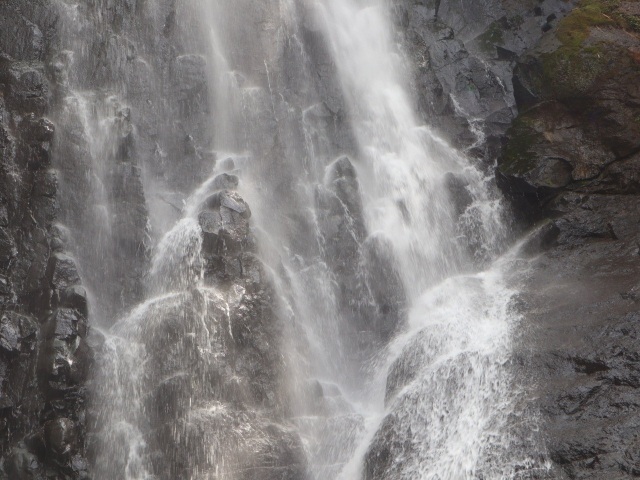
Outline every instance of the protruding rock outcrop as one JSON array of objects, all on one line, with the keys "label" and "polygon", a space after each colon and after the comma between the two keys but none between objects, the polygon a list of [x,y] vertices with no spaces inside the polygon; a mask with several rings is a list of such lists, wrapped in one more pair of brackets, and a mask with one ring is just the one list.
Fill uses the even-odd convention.
[{"label": "protruding rock outcrop", "polygon": [[562,21],[556,31],[543,38],[538,46],[519,60],[514,76],[516,96],[521,113],[507,134],[505,153],[499,164],[499,172],[507,190],[524,210],[553,212],[564,191],[587,195],[634,195],[640,193],[639,175],[640,125],[637,114],[640,110],[640,72],[637,15],[628,14],[625,6],[594,1],[581,3],[578,8]]},{"label": "protruding rock outcrop", "polygon": [[512,75],[515,59],[532,48],[544,33],[556,27],[558,23],[573,7],[573,3],[560,0],[529,1],[477,2],[473,0],[454,1],[436,0],[423,0],[418,2],[395,1],[396,20],[413,63],[416,89],[415,95],[426,122],[438,129],[457,146],[464,148],[474,147],[474,154],[480,154],[491,161],[500,150],[501,138],[517,114]]},{"label": "protruding rock outcrop", "polygon": [[[214,188],[235,185],[238,179],[224,173],[211,183],[215,192],[202,203],[197,219],[187,218],[181,221],[166,235],[154,259],[151,277],[160,277],[152,284],[161,289],[160,295],[146,300],[114,326],[114,338],[109,338],[107,347],[115,349],[101,367],[99,381],[105,383],[97,398],[96,409],[101,415],[97,422],[95,461],[97,475],[108,475],[136,468],[160,479],[187,478],[207,478],[219,475],[250,479],[259,471],[262,478],[301,480],[306,476],[306,459],[301,441],[284,414],[288,409],[284,386],[283,323],[278,314],[278,300],[266,271],[258,257],[250,225],[251,210],[245,200],[234,190]],[[140,441],[137,445],[135,435],[125,435],[122,446],[117,440],[122,433],[123,418],[131,430],[139,430]],[[124,377],[119,377],[127,361],[143,361]],[[125,389],[129,398],[114,398],[113,388]],[[125,454],[130,448],[139,449],[139,461]]]}]

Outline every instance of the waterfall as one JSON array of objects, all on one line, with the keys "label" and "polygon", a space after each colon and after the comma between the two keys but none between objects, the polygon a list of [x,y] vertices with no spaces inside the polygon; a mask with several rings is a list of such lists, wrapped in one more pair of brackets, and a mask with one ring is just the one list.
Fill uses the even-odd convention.
[{"label": "waterfall", "polygon": [[[442,480],[515,478],[541,466],[516,447],[518,414],[519,388],[508,365],[519,319],[512,306],[516,294],[506,275],[517,261],[513,250],[508,252],[502,201],[486,168],[452,148],[422,120],[411,95],[411,69],[394,32],[389,5],[381,0],[255,0],[173,2],[131,2],[128,18],[98,1],[82,8],[61,0],[70,49],[61,70],[70,71],[63,117],[77,148],[59,146],[81,164],[89,157],[88,183],[67,172],[65,206],[83,276],[96,298],[92,311],[96,329],[105,332],[93,385],[93,458],[95,478],[157,479]],[[85,30],[103,37],[112,71],[96,63],[73,37],[85,38]],[[81,201],[100,204],[106,220],[83,222],[74,204],[78,183],[89,193]],[[106,17],[119,24],[117,35],[105,34]],[[85,92],[102,72],[92,96]]]}]

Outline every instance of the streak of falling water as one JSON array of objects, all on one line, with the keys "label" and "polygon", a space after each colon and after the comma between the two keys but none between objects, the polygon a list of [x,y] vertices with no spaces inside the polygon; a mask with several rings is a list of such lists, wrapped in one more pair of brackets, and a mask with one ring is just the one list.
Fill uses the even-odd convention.
[{"label": "streak of falling water", "polygon": [[[505,239],[500,201],[487,176],[418,121],[406,80],[410,76],[401,52],[396,48],[387,5],[381,0],[255,1],[216,2],[201,0],[183,8],[205,42],[213,117],[210,125],[219,168],[193,192],[182,210],[183,218],[159,240],[150,267],[146,300],[115,324],[107,339],[96,391],[101,413],[96,478],[112,478],[115,471],[132,480],[152,478],[150,439],[169,421],[170,413],[150,411],[151,358],[162,360],[165,348],[172,348],[169,381],[189,367],[189,350],[176,346],[188,336],[203,359],[233,357],[213,330],[228,320],[228,298],[203,284],[202,234],[196,217],[201,204],[218,189],[221,173],[232,171],[242,179],[238,190],[253,210],[252,222],[263,262],[272,275],[283,323],[285,361],[288,374],[286,418],[271,419],[278,427],[294,428],[304,441],[310,478],[317,480],[451,480],[514,477],[517,459],[509,458],[511,417],[516,394],[508,368],[511,339],[518,320],[510,308],[515,292],[505,285],[506,260],[495,261]],[[336,75],[335,81],[348,121],[336,127],[338,115],[326,105],[300,25],[300,8],[313,11],[312,34],[329,46],[322,76]],[[215,445],[188,445],[208,452],[206,462],[188,450],[176,453],[198,477],[235,480],[237,473],[227,474],[217,446],[233,442],[214,430],[200,437]],[[456,213],[450,178],[460,183],[471,201]],[[214,398],[209,405],[187,410],[186,419],[215,414]],[[201,321],[210,305],[214,318],[208,325]],[[192,385],[208,381],[192,372]],[[152,358],[145,345],[150,342],[156,350]],[[247,24],[260,29],[246,36]]]},{"label": "streak of falling water", "polygon": [[475,199],[476,228],[483,250],[494,253],[505,233],[500,221],[500,205],[487,189],[481,173],[428,129],[419,125],[403,80],[406,76],[402,58],[394,49],[386,5],[382,2],[324,1],[326,35],[330,39],[363,161],[359,169],[364,187],[364,205],[369,229],[385,237],[392,246],[411,306],[406,330],[393,341],[379,367],[386,378],[386,402],[376,434],[370,434],[342,475],[345,480],[361,475],[366,479],[440,479],[511,478],[517,473],[515,454],[509,459],[508,417],[513,413],[515,394],[507,367],[512,335],[518,319],[510,307],[515,292],[506,287],[503,275],[504,265],[497,263],[485,272],[473,273],[473,265],[457,240],[450,193],[446,190],[446,171],[458,172],[469,180]]}]

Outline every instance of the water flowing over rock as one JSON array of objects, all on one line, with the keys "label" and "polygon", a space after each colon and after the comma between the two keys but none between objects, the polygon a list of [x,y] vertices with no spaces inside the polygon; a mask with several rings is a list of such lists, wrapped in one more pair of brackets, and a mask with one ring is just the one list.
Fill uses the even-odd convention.
[{"label": "water flowing over rock", "polygon": [[[638,44],[636,2],[564,1],[247,0],[178,2],[174,0],[4,0],[0,10],[0,477],[13,479],[374,480],[450,480],[626,477],[640,472],[635,446],[637,362],[634,352],[637,269]],[[543,221],[519,242],[514,236]]]}]

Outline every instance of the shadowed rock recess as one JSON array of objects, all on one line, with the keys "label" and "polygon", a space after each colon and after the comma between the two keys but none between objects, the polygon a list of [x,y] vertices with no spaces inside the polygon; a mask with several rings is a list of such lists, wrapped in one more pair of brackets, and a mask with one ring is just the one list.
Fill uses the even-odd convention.
[{"label": "shadowed rock recess", "polygon": [[[0,479],[386,480],[623,479],[640,477],[640,2],[636,0],[412,0],[368,1],[257,0],[0,0]],[[527,235],[519,250],[508,248]]]}]

